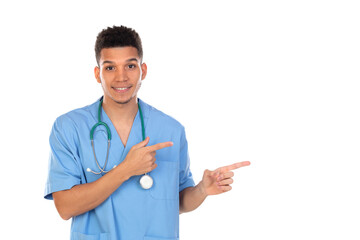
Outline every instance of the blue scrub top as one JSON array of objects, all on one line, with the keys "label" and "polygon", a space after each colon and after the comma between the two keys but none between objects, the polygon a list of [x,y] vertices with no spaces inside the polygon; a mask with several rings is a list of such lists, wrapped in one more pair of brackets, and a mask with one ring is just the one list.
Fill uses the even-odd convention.
[{"label": "blue scrub top", "polygon": [[[119,240],[170,240],[179,239],[179,192],[186,188],[195,186],[190,167],[187,142],[184,127],[176,120],[138,99],[143,114],[146,136],[151,137],[148,146],[161,142],[172,141],[174,146],[156,151],[157,168],[148,173],[154,180],[153,187],[145,191],[139,184],[140,176],[132,176],[119,187],[112,195],[96,208],[85,213],[72,218],[71,233],[71,240],[104,240],[108,239]],[[44,197],[51,200],[53,192],[70,189],[75,185],[93,182],[101,177],[85,170],[89,168],[96,172],[99,172],[93,153],[90,140],[90,130],[98,121],[98,108],[100,100],[90,105],[67,113],[57,118],[53,126],[50,137],[50,143],[51,151],[49,161],[49,172]],[[136,114],[126,146],[124,147],[110,119],[102,108],[101,120],[109,125],[112,135],[111,144],[107,166],[105,170],[109,170],[123,161],[132,146],[142,141],[141,121],[139,112]],[[105,127],[99,125],[94,134],[94,142],[97,159],[102,168],[106,159],[107,143],[107,136]]]}]

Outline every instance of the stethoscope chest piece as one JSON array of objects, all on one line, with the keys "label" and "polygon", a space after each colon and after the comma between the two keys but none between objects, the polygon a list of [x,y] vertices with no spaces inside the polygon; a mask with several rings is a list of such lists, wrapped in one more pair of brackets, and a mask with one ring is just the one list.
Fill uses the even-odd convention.
[{"label": "stethoscope chest piece", "polygon": [[146,174],[144,175],[140,178],[140,184],[143,189],[149,189],[151,188],[153,184],[153,180],[152,177]]}]

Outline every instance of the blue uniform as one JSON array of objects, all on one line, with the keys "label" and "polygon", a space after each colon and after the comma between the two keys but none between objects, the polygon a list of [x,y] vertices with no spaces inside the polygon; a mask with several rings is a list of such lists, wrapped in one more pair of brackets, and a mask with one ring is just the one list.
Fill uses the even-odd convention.
[{"label": "blue uniform", "polygon": [[[144,190],[139,183],[140,176],[132,176],[119,187],[112,195],[96,208],[83,214],[73,217],[71,228],[71,240],[104,240],[108,239],[117,240],[172,240],[179,239],[179,192],[186,188],[195,186],[190,169],[190,163],[188,153],[188,146],[184,128],[179,122],[144,102],[139,99],[139,103],[143,113],[146,136],[150,137],[149,145],[169,141],[174,142],[173,146],[156,151],[156,158],[157,168],[148,173],[154,180],[153,186],[149,190]],[[50,137],[51,152],[49,162],[49,173],[45,191],[45,199],[52,199],[52,192],[70,189],[75,185],[89,183],[97,180],[105,174],[98,175],[85,171],[89,168],[97,172],[99,171],[94,158],[90,140],[90,130],[98,121],[98,110],[100,99],[91,105],[71,111],[57,118],[53,126]],[[123,161],[132,146],[142,141],[141,121],[139,111],[136,115],[125,148],[110,119],[102,108],[101,120],[109,126],[112,136],[108,162],[105,170],[109,170]],[[102,125],[95,129],[94,138],[95,151],[100,167],[104,166],[107,148],[107,139],[106,130]]]}]

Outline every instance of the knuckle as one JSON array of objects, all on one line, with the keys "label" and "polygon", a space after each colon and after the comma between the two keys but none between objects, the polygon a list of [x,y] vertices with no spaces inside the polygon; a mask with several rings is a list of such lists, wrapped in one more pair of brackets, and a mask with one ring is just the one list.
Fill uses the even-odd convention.
[{"label": "knuckle", "polygon": [[146,158],[147,161],[152,161],[153,159],[154,158],[150,155],[147,155]]},{"label": "knuckle", "polygon": [[151,167],[149,172],[153,170],[157,167],[157,164],[153,164],[155,165],[151,165],[153,166]]},{"label": "knuckle", "polygon": [[146,168],[147,172],[150,172],[154,169],[154,165],[151,165]]}]

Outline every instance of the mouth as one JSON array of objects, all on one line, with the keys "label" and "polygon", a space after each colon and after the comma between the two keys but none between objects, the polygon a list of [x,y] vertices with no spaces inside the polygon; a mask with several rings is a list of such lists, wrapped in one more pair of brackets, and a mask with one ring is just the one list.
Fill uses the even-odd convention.
[{"label": "mouth", "polygon": [[117,88],[113,87],[114,90],[119,93],[124,93],[128,91],[131,87],[132,86],[128,87],[123,87]]}]

